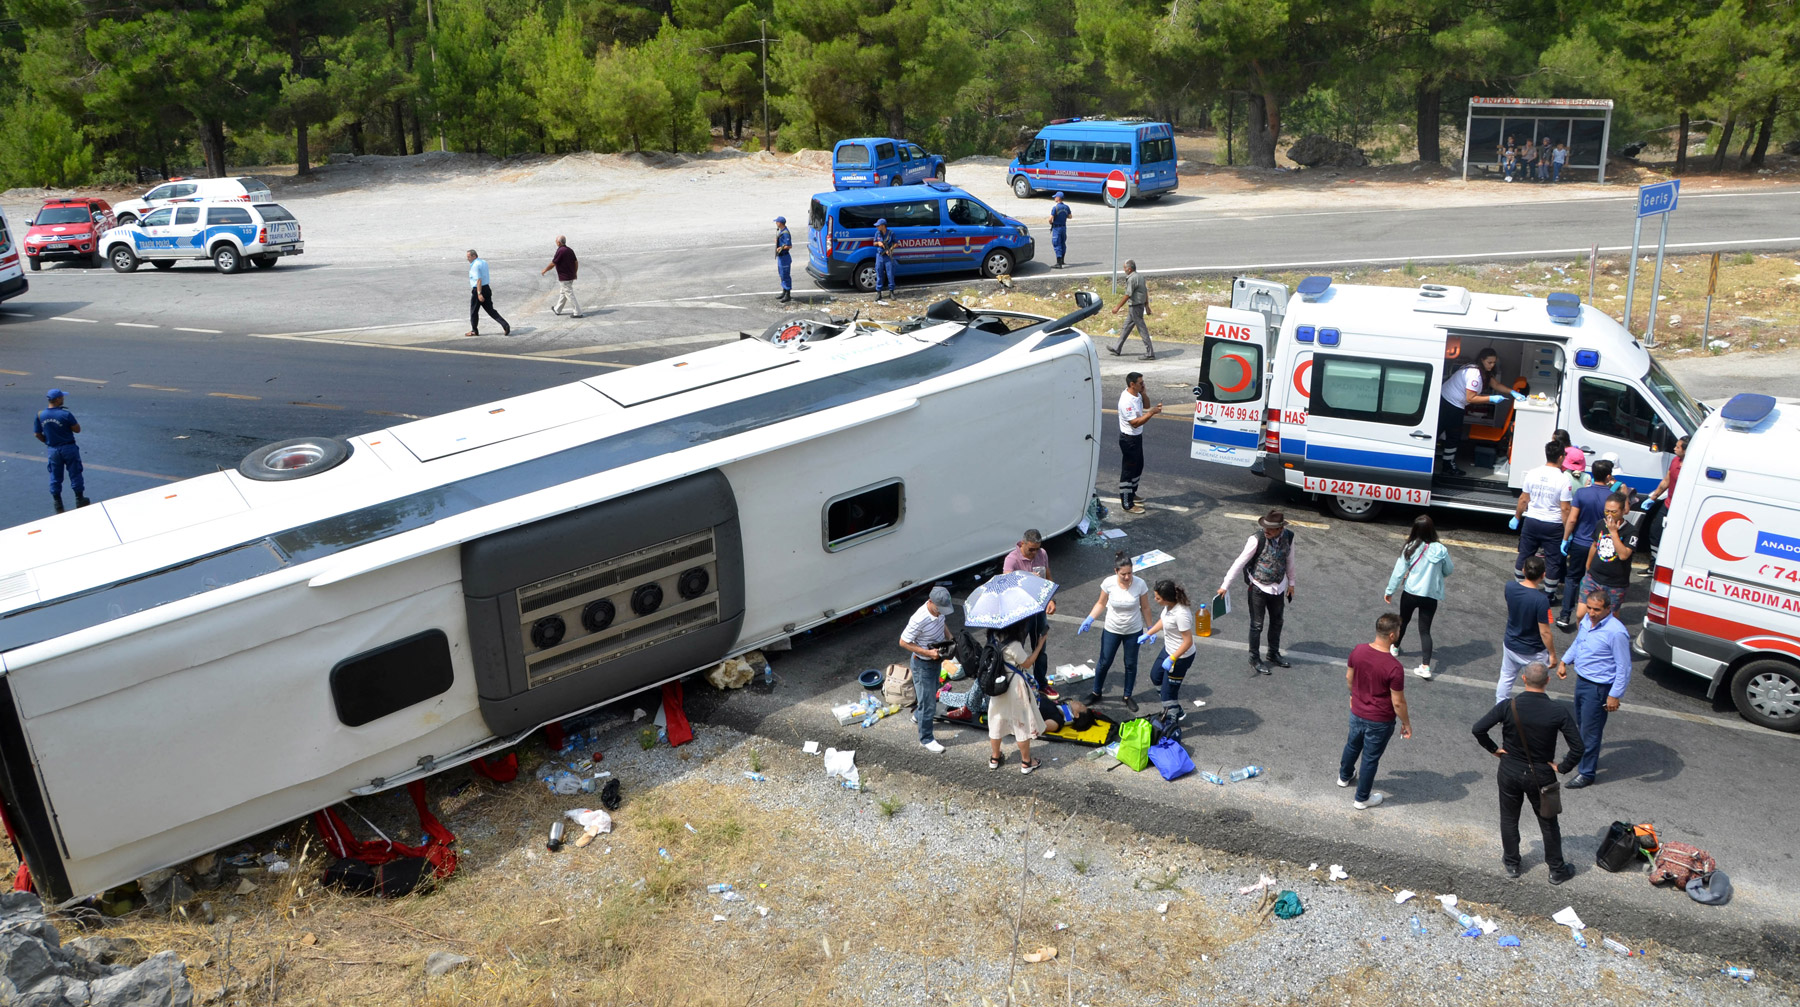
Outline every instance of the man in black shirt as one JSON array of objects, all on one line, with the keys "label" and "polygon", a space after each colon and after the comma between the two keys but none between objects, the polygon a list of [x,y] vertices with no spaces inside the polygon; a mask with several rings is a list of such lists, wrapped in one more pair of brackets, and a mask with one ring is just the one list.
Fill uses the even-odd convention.
[{"label": "man in black shirt", "polygon": [[[1522,801],[1528,801],[1536,813],[1540,807],[1541,789],[1575,767],[1585,750],[1574,714],[1567,706],[1548,697],[1545,691],[1549,676],[1548,666],[1536,661],[1524,669],[1521,679],[1523,689],[1508,701],[1498,703],[1473,726],[1473,735],[1482,746],[1501,760],[1497,774],[1503,861],[1508,878],[1518,878],[1522,872],[1518,821]],[[1551,884],[1558,885],[1572,877],[1575,871],[1562,858],[1560,825],[1556,817],[1538,816]],[[1568,750],[1560,763],[1552,763],[1558,732],[1566,741]],[[1497,747],[1489,734],[1496,724],[1502,727],[1502,745]]]}]

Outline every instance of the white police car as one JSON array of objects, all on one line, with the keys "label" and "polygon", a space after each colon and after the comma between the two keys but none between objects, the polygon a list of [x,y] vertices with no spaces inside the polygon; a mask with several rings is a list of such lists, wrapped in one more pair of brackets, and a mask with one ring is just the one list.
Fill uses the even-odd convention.
[{"label": "white police car", "polygon": [[160,269],[172,268],[178,259],[210,259],[220,273],[234,273],[244,269],[247,262],[264,269],[274,267],[282,257],[302,254],[301,227],[293,215],[278,203],[227,203],[160,207],[151,211],[138,223],[109,230],[102,242],[102,255],[117,272],[133,272],[143,260]]},{"label": "white police car", "polygon": [[151,210],[164,206],[197,203],[232,202],[264,203],[273,201],[272,193],[266,184],[251,176],[220,178],[172,178],[148,191],[143,197],[124,201],[113,207],[118,224],[134,224],[145,218]]}]

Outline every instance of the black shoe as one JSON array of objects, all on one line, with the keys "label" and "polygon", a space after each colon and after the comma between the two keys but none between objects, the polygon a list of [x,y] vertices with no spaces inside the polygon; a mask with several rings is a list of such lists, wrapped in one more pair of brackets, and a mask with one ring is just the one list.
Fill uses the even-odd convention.
[{"label": "black shoe", "polygon": [[1576,872],[1571,865],[1564,864],[1560,870],[1554,869],[1550,870],[1549,881],[1551,885],[1559,885],[1574,877]]},{"label": "black shoe", "polygon": [[1594,777],[1578,775],[1563,785],[1565,789],[1577,789],[1584,788],[1591,785],[1595,782]]},{"label": "black shoe", "polygon": [[1503,864],[1504,872],[1506,877],[1510,879],[1516,879],[1522,876],[1523,872],[1522,866],[1518,864]]},{"label": "black shoe", "polygon": [[54,513],[65,513],[65,505],[60,495],[53,498]]},{"label": "black shoe", "polygon": [[1120,350],[1111,347],[1107,347],[1107,351],[1114,356],[1121,356]]},{"label": "black shoe", "polygon": [[1267,663],[1283,668],[1292,668],[1291,663],[1282,655],[1276,651],[1271,651],[1268,656]]},{"label": "black shoe", "polygon": [[1446,467],[1445,471],[1450,475],[1454,477],[1465,477],[1469,473],[1454,464],[1451,464]]},{"label": "black shoe", "polygon": [[1129,711],[1135,714],[1139,711],[1139,706],[1133,697],[1127,695],[1123,697],[1123,702]]},{"label": "black shoe", "polygon": [[1100,703],[1102,698],[1099,692],[1095,691],[1090,693],[1084,698],[1083,705],[1092,708]]},{"label": "black shoe", "polygon": [[1140,358],[1146,361],[1152,361],[1156,359],[1155,353],[1146,353]]},{"label": "black shoe", "polygon": [[1574,632],[1577,627],[1574,622],[1564,619],[1559,618],[1556,622],[1557,629],[1565,633]]},{"label": "black shoe", "polygon": [[86,507],[91,503],[91,500],[82,495],[77,494],[75,498],[77,508]]}]

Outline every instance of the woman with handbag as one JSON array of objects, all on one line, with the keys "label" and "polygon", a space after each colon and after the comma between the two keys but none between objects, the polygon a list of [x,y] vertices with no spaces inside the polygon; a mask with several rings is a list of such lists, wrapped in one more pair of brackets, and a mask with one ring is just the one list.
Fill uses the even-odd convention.
[{"label": "woman with handbag", "polygon": [[1439,603],[1444,598],[1444,578],[1454,571],[1454,562],[1447,550],[1439,541],[1432,518],[1422,514],[1415,519],[1411,531],[1391,574],[1384,593],[1384,602],[1391,605],[1397,589],[1400,593],[1400,636],[1394,641],[1394,653],[1398,654],[1408,627],[1416,613],[1418,617],[1421,648],[1421,662],[1413,671],[1417,676],[1429,680],[1433,675],[1431,626]]},{"label": "woman with handbag", "polygon": [[[1573,710],[1545,694],[1550,672],[1546,664],[1536,661],[1522,670],[1522,689],[1506,701],[1497,704],[1473,725],[1472,732],[1480,745],[1501,760],[1497,773],[1503,865],[1509,879],[1522,875],[1518,821],[1522,804],[1528,802],[1538,818],[1551,885],[1559,885],[1574,875],[1573,867],[1563,860],[1559,816],[1562,810],[1561,786],[1556,776],[1572,772],[1585,750]],[[1550,762],[1559,732],[1567,743],[1567,751],[1561,763]],[[1497,746],[1489,734],[1496,724],[1502,729],[1502,744]]]},{"label": "woman with handbag", "polygon": [[1041,760],[1031,757],[1030,742],[1045,731],[1046,723],[1039,710],[1031,669],[1045,642],[1043,637],[1038,637],[1034,647],[1028,644],[1033,620],[1029,618],[994,631],[994,644],[1000,649],[1007,681],[997,693],[991,691],[987,715],[990,743],[989,770],[997,770],[1003,762],[1001,742],[1009,734],[1013,736],[1021,758],[1021,772],[1028,775],[1041,767]]}]

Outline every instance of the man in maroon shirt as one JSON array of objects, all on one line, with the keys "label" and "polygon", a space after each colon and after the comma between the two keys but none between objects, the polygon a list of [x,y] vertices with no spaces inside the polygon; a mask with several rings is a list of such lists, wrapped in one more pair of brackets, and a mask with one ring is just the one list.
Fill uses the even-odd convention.
[{"label": "man in maroon shirt", "polygon": [[577,277],[578,263],[575,253],[566,245],[566,237],[560,235],[555,238],[556,247],[551,261],[539,274],[544,275],[554,268],[557,272],[559,291],[552,307],[553,313],[560,315],[562,307],[566,304],[572,308],[572,318],[584,318],[574,291],[573,284]]},{"label": "man in maroon shirt", "polygon": [[1391,650],[1399,633],[1400,619],[1395,613],[1385,613],[1377,619],[1374,642],[1356,646],[1349,658],[1346,680],[1350,696],[1349,735],[1341,757],[1338,787],[1357,785],[1354,807],[1360,811],[1381,804],[1384,795],[1371,789],[1380,758],[1399,723],[1400,737],[1409,739],[1412,735],[1407,705],[1404,695],[1405,672]]}]

